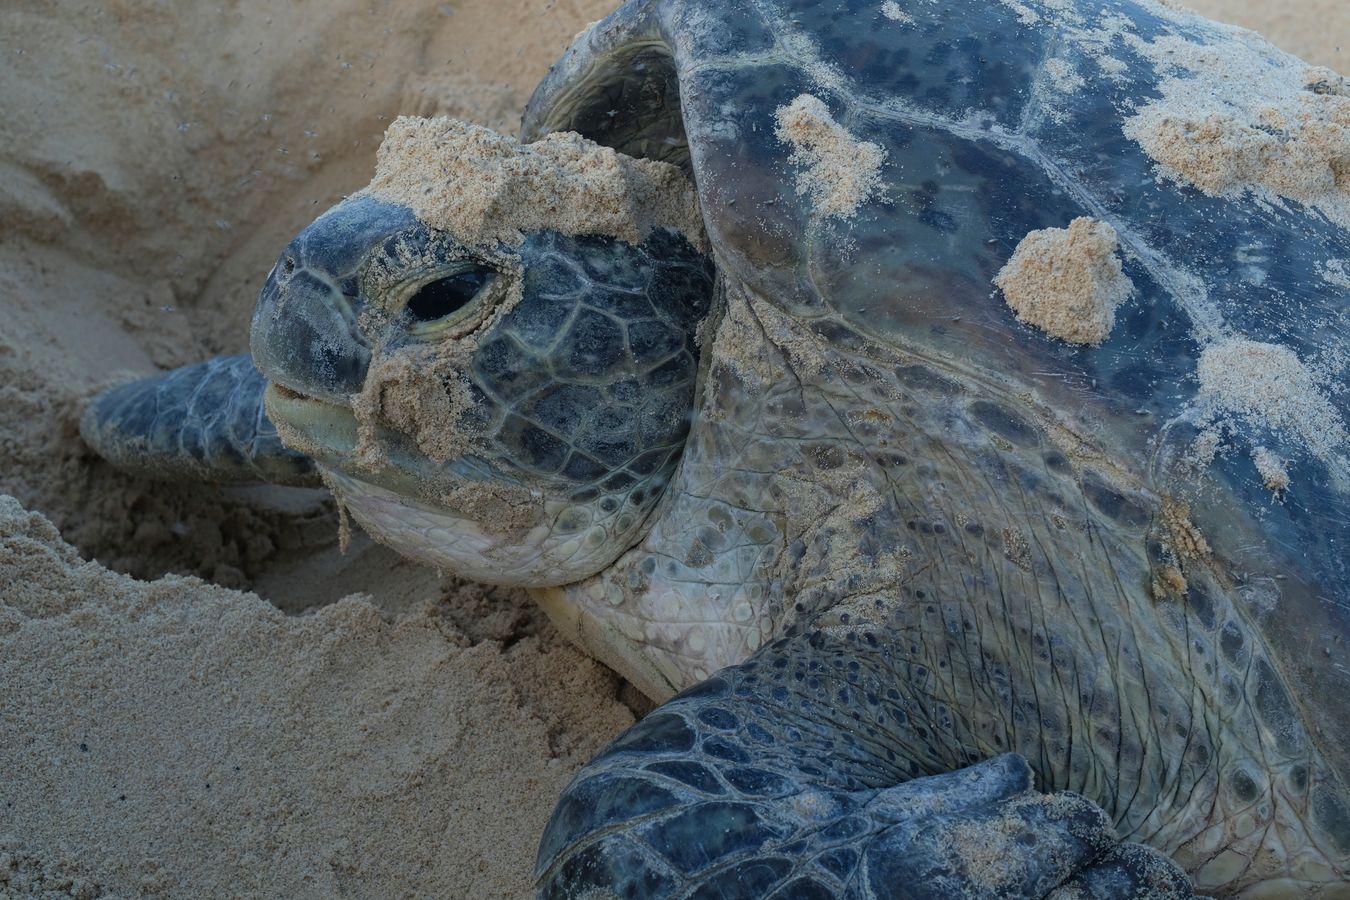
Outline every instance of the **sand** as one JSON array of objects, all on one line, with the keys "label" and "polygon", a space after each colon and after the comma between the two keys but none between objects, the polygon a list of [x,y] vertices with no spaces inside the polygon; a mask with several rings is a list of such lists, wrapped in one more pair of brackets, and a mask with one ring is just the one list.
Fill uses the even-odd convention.
[{"label": "sand", "polygon": [[1111,225],[1086,217],[1072,219],[1067,228],[1049,228],[1032,231],[1021,240],[1009,260],[993,279],[1019,320],[1067,342],[1094,346],[1103,343],[1114,326],[1116,308],[1133,293],[1133,284],[1123,272],[1119,252],[1119,237]]},{"label": "sand", "polygon": [[789,162],[798,168],[796,179],[797,190],[811,201],[813,215],[822,218],[850,219],[881,185],[880,171],[886,152],[876,143],[858,140],[834,119],[824,101],[814,95],[802,94],[776,110],[776,136],[792,148]]},{"label": "sand", "polygon": [[1292,0],[1280,3],[1262,2],[1258,0],[1191,0],[1181,4],[1208,16],[1260,32],[1280,48],[1299,56],[1309,63],[1331,68],[1343,74],[1350,73],[1350,12],[1342,0]]},{"label": "sand", "polygon": [[1350,435],[1333,404],[1326,396],[1328,378],[1314,373],[1289,347],[1243,339],[1232,339],[1207,347],[1202,351],[1197,368],[1201,400],[1211,400],[1220,410],[1246,416],[1264,427],[1288,432],[1313,453],[1326,458],[1350,442]]},{"label": "sand", "polygon": [[1266,488],[1277,494],[1290,486],[1291,481],[1284,462],[1276,453],[1265,447],[1257,447],[1252,452],[1253,460]]},{"label": "sand", "polygon": [[[303,1],[162,4],[65,0],[0,9],[0,65],[5,127],[0,130],[0,490],[19,499],[0,503],[0,850],[0,895],[111,896],[391,896],[518,897],[528,895],[535,842],[560,788],[578,765],[646,708],[632,689],[564,643],[522,593],[466,585],[399,558],[357,533],[346,556],[338,552],[335,506],[322,493],[159,484],[115,473],[84,450],[75,427],[81,402],[101,386],[223,352],[243,352],[256,292],[286,241],[320,211],[369,182],[383,130],[399,114],[459,116],[509,133],[530,89],[576,33],[608,10],[608,0]],[[1299,0],[1297,16],[1256,0],[1203,0],[1204,11],[1260,28],[1310,62],[1350,71],[1350,49],[1333,43],[1350,32],[1350,9],[1336,0]]]},{"label": "sand", "polygon": [[680,168],[670,164],[625,156],[572,133],[551,134],[526,145],[509,136],[452,118],[399,118],[390,127],[378,153],[375,175],[368,190],[372,195],[411,207],[425,223],[446,232],[470,247],[495,249],[498,244],[519,245],[527,231],[550,229],[566,234],[604,234],[640,245],[654,226],[667,226],[681,232],[695,247],[708,248],[693,185]]},{"label": "sand", "polygon": [[[629,157],[570,132],[550,134],[528,145],[491,129],[450,117],[399,117],[391,124],[378,151],[374,176],[363,193],[413,209],[421,220],[466,248],[499,273],[454,315],[422,327],[441,339],[374,347],[368,373],[352,407],[359,426],[355,462],[372,470],[385,464],[378,434],[382,425],[412,437],[421,453],[437,463],[482,450],[481,436],[466,417],[476,405],[467,375],[480,342],[508,315],[523,298],[524,273],[518,249],[528,232],[552,230],[571,235],[605,235],[641,245],[657,227],[676,231],[701,251],[710,250],[692,182],[680,168],[664,162]],[[541,499],[520,486],[510,490],[464,483],[456,490],[455,509],[481,511],[475,518],[513,531],[537,523]],[[370,321],[397,314],[411,292],[406,288],[389,291],[392,301],[364,308],[369,334],[384,330]],[[304,442],[282,424],[282,437],[303,451]]]},{"label": "sand", "polygon": [[1167,36],[1140,47],[1163,77],[1159,86],[1160,97],[1141,106],[1125,123],[1125,134],[1139,143],[1165,176],[1214,196],[1236,197],[1249,190],[1271,203],[1287,197],[1312,207],[1345,227],[1350,227],[1350,82],[1326,68],[1293,65],[1276,68],[1267,63],[1267,43],[1244,35],[1244,39],[1217,50]]},{"label": "sand", "polygon": [[[1333,473],[1343,471],[1350,446],[1350,431],[1327,395],[1334,386],[1334,376],[1305,364],[1292,349],[1281,345],[1235,338],[1209,345],[1202,351],[1197,368],[1200,389],[1198,398],[1203,405],[1201,425],[1206,429],[1255,433],[1266,430],[1282,435],[1286,441],[1321,460]],[[1251,457],[1266,486],[1275,491],[1286,489],[1291,481],[1281,461],[1267,449],[1254,447]]]},{"label": "sand", "polygon": [[401,559],[357,533],[346,557],[338,553],[335,508],[322,493],[157,484],[120,475],[89,456],[75,432],[80,401],[102,385],[224,352],[244,352],[255,294],[286,241],[320,211],[369,182],[383,130],[399,113],[456,115],[510,132],[531,88],[581,27],[606,13],[609,3],[267,3],[109,4],[71,0],[43,13],[37,5],[0,11],[0,75],[6,107],[0,154],[0,488],[59,527],[3,503],[0,516],[0,895],[331,896],[335,895],[525,897],[538,836],[569,775],[647,705],[615,676],[563,642],[523,593],[467,586]]}]

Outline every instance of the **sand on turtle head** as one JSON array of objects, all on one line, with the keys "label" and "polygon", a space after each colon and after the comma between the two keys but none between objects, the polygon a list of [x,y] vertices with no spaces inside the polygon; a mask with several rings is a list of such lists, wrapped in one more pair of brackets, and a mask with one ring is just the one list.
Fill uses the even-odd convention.
[{"label": "sand on turtle head", "polygon": [[552,133],[528,145],[480,126],[448,118],[426,119],[402,116],[391,123],[378,154],[375,175],[366,192],[411,207],[428,226],[448,232],[469,246],[518,245],[528,231],[551,230],[574,235],[609,235],[638,245],[655,226],[667,226],[680,232],[696,247],[707,248],[694,186],[679,168],[663,162],[630,157],[571,133]]},{"label": "sand on turtle head", "polygon": [[[554,133],[527,145],[478,125],[447,118],[404,117],[393,121],[378,152],[375,176],[364,193],[411,208],[428,227],[444,232],[492,264],[510,285],[464,330],[440,340],[375,346],[362,390],[352,398],[360,436],[355,462],[374,469],[389,462],[377,438],[380,424],[412,437],[420,452],[439,464],[477,449],[480,436],[465,424],[475,402],[465,376],[480,339],[521,300],[522,263],[516,249],[529,231],[553,231],[570,235],[605,235],[639,245],[654,227],[672,228],[700,249],[708,249],[694,186],[679,168],[662,162],[629,157],[571,133]],[[363,327],[374,333],[401,310],[377,302],[364,314]]]}]

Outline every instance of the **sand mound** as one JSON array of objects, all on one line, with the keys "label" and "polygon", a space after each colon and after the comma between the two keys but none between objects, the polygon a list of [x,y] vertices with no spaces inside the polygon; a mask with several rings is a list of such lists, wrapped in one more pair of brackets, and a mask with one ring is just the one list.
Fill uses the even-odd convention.
[{"label": "sand mound", "polygon": [[[508,648],[497,642],[470,643],[431,597],[400,616],[385,615],[367,596],[350,596],[304,616],[289,616],[255,596],[176,576],[143,583],[82,560],[47,520],[0,495],[0,583],[19,585],[0,601],[0,678],[8,694],[0,709],[0,771],[6,772],[3,842],[52,868],[73,867],[87,884],[114,892],[163,892],[180,895],[335,896],[339,894],[521,896],[529,891],[528,861],[555,800],[574,768],[599,749],[603,736],[632,723],[632,713],[614,698],[615,679],[602,667],[558,646],[553,633],[525,637]],[[514,860],[506,879],[487,860]],[[503,765],[503,761],[547,760],[543,766]]]},{"label": "sand mound", "polygon": [[823,218],[849,219],[856,215],[858,210],[881,186],[880,171],[886,152],[877,144],[857,139],[835,120],[823,100],[809,94],[800,94],[792,102],[776,109],[776,136],[793,149],[789,161],[799,169],[796,180],[797,190],[811,200],[816,215]]},{"label": "sand mound", "polygon": [[[612,5],[589,0],[559,9],[523,2],[484,4],[318,2],[151,5],[64,0],[50,10],[29,5],[0,10],[6,126],[0,138],[0,489],[47,518],[0,506],[0,896],[279,896],[390,895],[518,897],[528,894],[536,839],[569,773],[631,720],[618,679],[561,641],[525,594],[445,580],[356,534],[348,555],[338,553],[335,508],[323,492],[159,483],[119,474],[89,454],[75,428],[82,401],[101,386],[246,348],[249,318],[264,276],[288,240],[322,210],[368,182],[386,125],[399,113],[461,116],[510,132],[533,86],[578,30]],[[151,579],[173,571],[256,592],[248,595],[181,576],[141,584],[111,570]]]}]

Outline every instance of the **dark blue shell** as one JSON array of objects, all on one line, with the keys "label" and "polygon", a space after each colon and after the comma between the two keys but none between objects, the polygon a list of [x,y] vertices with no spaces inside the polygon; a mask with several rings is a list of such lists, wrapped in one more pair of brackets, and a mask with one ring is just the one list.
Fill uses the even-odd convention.
[{"label": "dark blue shell", "polygon": [[[1278,344],[1331,372],[1322,386],[1342,423],[1350,422],[1350,393],[1343,389],[1350,352],[1350,291],[1322,277],[1329,262],[1350,261],[1350,231],[1315,208],[1253,196],[1218,198],[1160,176],[1154,161],[1122,129],[1137,107],[1160,97],[1160,68],[1139,48],[1166,35],[1204,46],[1257,48],[1269,68],[1305,66],[1249,35],[1143,0],[1037,4],[1037,22],[1015,3],[976,3],[904,2],[901,20],[884,16],[880,0],[771,0],[734,4],[666,1],[635,8],[625,28],[648,29],[671,48],[671,60],[650,53],[631,65],[625,95],[588,120],[550,121],[537,109],[525,132],[571,126],[598,140],[648,155],[669,136],[667,158],[684,163],[685,148],[666,132],[680,119],[720,269],[800,320],[841,320],[868,338],[971,361],[1070,421],[1091,422],[1095,440],[1160,491],[1193,496],[1191,515],[1231,573],[1231,591],[1246,599],[1323,747],[1350,748],[1350,487],[1347,448],[1318,458],[1295,439],[1251,424],[1198,476],[1181,465],[1196,436],[1197,364],[1206,341],[1222,335]],[[1120,234],[1125,271],[1137,289],[1101,347],[1071,346],[1019,322],[991,282],[1027,232],[1066,224],[1082,215],[1106,221]],[[883,187],[850,219],[820,218],[794,186],[792,149],[775,135],[775,111],[803,93],[818,97],[852,136],[884,148]],[[1286,459],[1292,486],[1279,497],[1265,487],[1251,456],[1260,445]],[[1051,100],[1050,59],[1061,61],[1084,84]],[[663,65],[680,84],[636,115],[642,82],[664,86]],[[1103,50],[1120,62],[1109,74],[1092,55]],[[635,134],[606,133],[636,119]]]},{"label": "dark blue shell", "polygon": [[[868,336],[979,359],[1074,419],[1100,422],[1102,442],[1165,485],[1183,474],[1174,468],[1192,440],[1201,336],[1212,332],[1217,312],[1227,333],[1290,347],[1302,360],[1350,359],[1350,293],[1321,277],[1328,260],[1350,260],[1350,231],[1300,203],[1216,198],[1157,176],[1155,163],[1121,129],[1135,107],[1159,96],[1157,64],[1140,54],[1135,43],[1173,34],[1195,44],[1236,42],[1234,31],[1145,2],[1074,3],[1078,31],[1110,32],[1123,14],[1133,39],[1116,34],[1104,48],[1125,67],[1108,76],[1083,42],[1049,21],[1026,25],[1010,3],[967,4],[953,17],[944,3],[906,2],[907,22],[887,19],[872,0],[782,0],[718,17],[714,28],[699,7],[667,7],[693,164],[721,263],[799,318],[836,312]],[[1283,434],[1242,434],[1204,473],[1191,514],[1254,600],[1271,606],[1254,612],[1311,715],[1343,747],[1350,739],[1343,698],[1350,696],[1350,472],[1334,470],[1347,458],[1318,459]],[[1117,228],[1136,295],[1118,311],[1116,328],[1101,347],[1073,347],[1018,322],[990,282],[1024,236],[1035,228],[1064,227],[1076,216],[1093,216]],[[853,136],[885,149],[884,188],[851,219],[818,220],[788,180],[791,149],[775,137],[772,112],[804,92],[820,98]],[[1288,459],[1292,487],[1278,500],[1263,484],[1249,452],[1260,443]],[[1047,112],[1046,60],[1061,59],[1085,84]],[[1329,394],[1343,422],[1350,421],[1350,393]],[[1302,66],[1301,62],[1269,48],[1269,66]]]}]

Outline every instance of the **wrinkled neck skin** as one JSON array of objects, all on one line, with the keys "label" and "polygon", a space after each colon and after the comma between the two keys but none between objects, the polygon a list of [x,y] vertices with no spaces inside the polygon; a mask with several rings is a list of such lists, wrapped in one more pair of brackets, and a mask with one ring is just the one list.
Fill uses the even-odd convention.
[{"label": "wrinkled neck skin", "polygon": [[1288,896],[1345,879],[1350,861],[1336,842],[1336,808],[1346,802],[1337,776],[1319,753],[1218,561],[1198,549],[1182,560],[1160,549],[1195,545],[1193,525],[1145,482],[1066,430],[1030,398],[950,359],[877,347],[828,317],[804,325],[733,285],[703,379],[700,411],[676,476],[645,539],[596,578],[534,593],[563,630],[654,698],[663,699],[744,658],[777,635],[821,626],[858,643],[857,662],[925,710],[923,724],[891,739],[931,775],[1014,749],[1030,760],[1044,789],[1073,789],[1104,805],[1124,836],[1164,849],[1188,869],[1200,888],[1225,895]]}]

